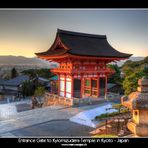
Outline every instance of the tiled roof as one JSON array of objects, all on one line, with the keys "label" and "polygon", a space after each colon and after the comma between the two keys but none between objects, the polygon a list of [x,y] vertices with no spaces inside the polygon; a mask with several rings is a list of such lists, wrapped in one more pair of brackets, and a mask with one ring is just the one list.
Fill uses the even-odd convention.
[{"label": "tiled roof", "polygon": [[3,82],[3,85],[14,86],[19,86],[21,84],[25,81],[29,80],[29,76],[24,75],[20,75],[22,76],[19,76],[9,80]]},{"label": "tiled roof", "polygon": [[123,58],[127,58],[131,56],[132,54],[121,53],[115,49],[108,43],[106,35],[99,35],[82,33],[63,30],[58,29],[57,32],[56,38],[54,43],[56,43],[57,38],[60,38],[60,41],[69,49],[67,50],[66,50],[63,48],[55,46],[53,46],[54,44],[45,52],[40,53],[36,53],[37,56],[55,56],[61,55],[67,53],[74,55],[86,56],[103,57],[110,57]]}]

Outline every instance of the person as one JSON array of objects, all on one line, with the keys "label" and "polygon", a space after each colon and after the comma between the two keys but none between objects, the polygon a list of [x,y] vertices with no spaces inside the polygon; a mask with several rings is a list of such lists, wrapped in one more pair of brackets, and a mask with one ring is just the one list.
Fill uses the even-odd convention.
[{"label": "person", "polygon": [[15,96],[13,94],[12,99],[13,103],[15,100]]},{"label": "person", "polygon": [[37,106],[38,102],[35,96],[33,96],[32,99],[32,109],[36,108],[34,107]]},{"label": "person", "polygon": [[9,97],[7,97],[7,103],[11,102],[10,101]]}]

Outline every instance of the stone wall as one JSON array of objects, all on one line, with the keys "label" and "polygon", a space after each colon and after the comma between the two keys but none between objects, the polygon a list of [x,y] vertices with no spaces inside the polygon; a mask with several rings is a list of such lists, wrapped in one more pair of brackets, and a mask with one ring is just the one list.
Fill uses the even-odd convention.
[{"label": "stone wall", "polygon": [[43,107],[53,105],[58,105],[71,106],[86,105],[91,105],[92,103],[95,99],[93,101],[93,99],[88,97],[86,98],[68,98],[59,96],[54,94],[49,94],[51,93],[46,92],[44,96],[44,100]]},{"label": "stone wall", "polygon": [[73,104],[73,100],[68,98],[59,96],[54,94],[49,94],[51,93],[46,92],[44,96],[44,100],[43,107],[53,105],[57,105],[72,106]]}]

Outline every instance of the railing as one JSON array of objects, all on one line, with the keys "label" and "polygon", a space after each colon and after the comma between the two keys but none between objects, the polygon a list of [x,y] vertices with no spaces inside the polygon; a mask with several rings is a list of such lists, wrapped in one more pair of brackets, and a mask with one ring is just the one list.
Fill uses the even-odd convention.
[{"label": "railing", "polygon": [[88,73],[92,74],[90,73],[97,73],[95,74],[100,73],[114,73],[114,70],[110,69],[111,68],[100,69],[96,70],[92,68],[90,69],[85,68],[87,69],[78,69],[80,68],[72,69],[68,69],[60,68],[56,68],[51,70],[53,71],[51,72],[60,73],[83,73],[81,74],[85,73],[90,74]]},{"label": "railing", "polygon": [[71,71],[71,69],[64,69],[60,68],[57,68],[50,70],[54,73],[70,73]]}]

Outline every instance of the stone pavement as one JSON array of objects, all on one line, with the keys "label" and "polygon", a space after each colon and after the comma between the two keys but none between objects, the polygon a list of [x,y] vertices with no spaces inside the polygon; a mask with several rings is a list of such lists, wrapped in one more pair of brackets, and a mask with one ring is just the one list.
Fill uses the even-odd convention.
[{"label": "stone pavement", "polygon": [[[86,106],[74,108],[70,107],[58,106],[51,106],[43,108],[39,108],[32,110],[22,112],[18,113],[17,114],[12,116],[8,119],[6,120],[0,121],[0,136],[3,137],[11,137],[14,135],[10,133],[11,131],[18,130],[24,128],[30,127],[31,126],[40,124],[51,121],[56,120],[69,120],[69,118],[75,115],[84,110],[90,109],[101,105],[103,104],[99,104],[99,105]],[[59,127],[60,129],[60,126]]]},{"label": "stone pavement", "polygon": [[8,136],[25,137],[37,137],[41,136],[56,137],[67,136],[65,137],[78,136],[76,137],[83,136],[90,136],[89,131],[90,133],[93,129],[91,127],[85,126],[72,122],[71,123],[68,119],[65,119],[61,120],[54,120],[46,122],[39,124],[34,125],[24,128],[12,131],[2,136]]}]

